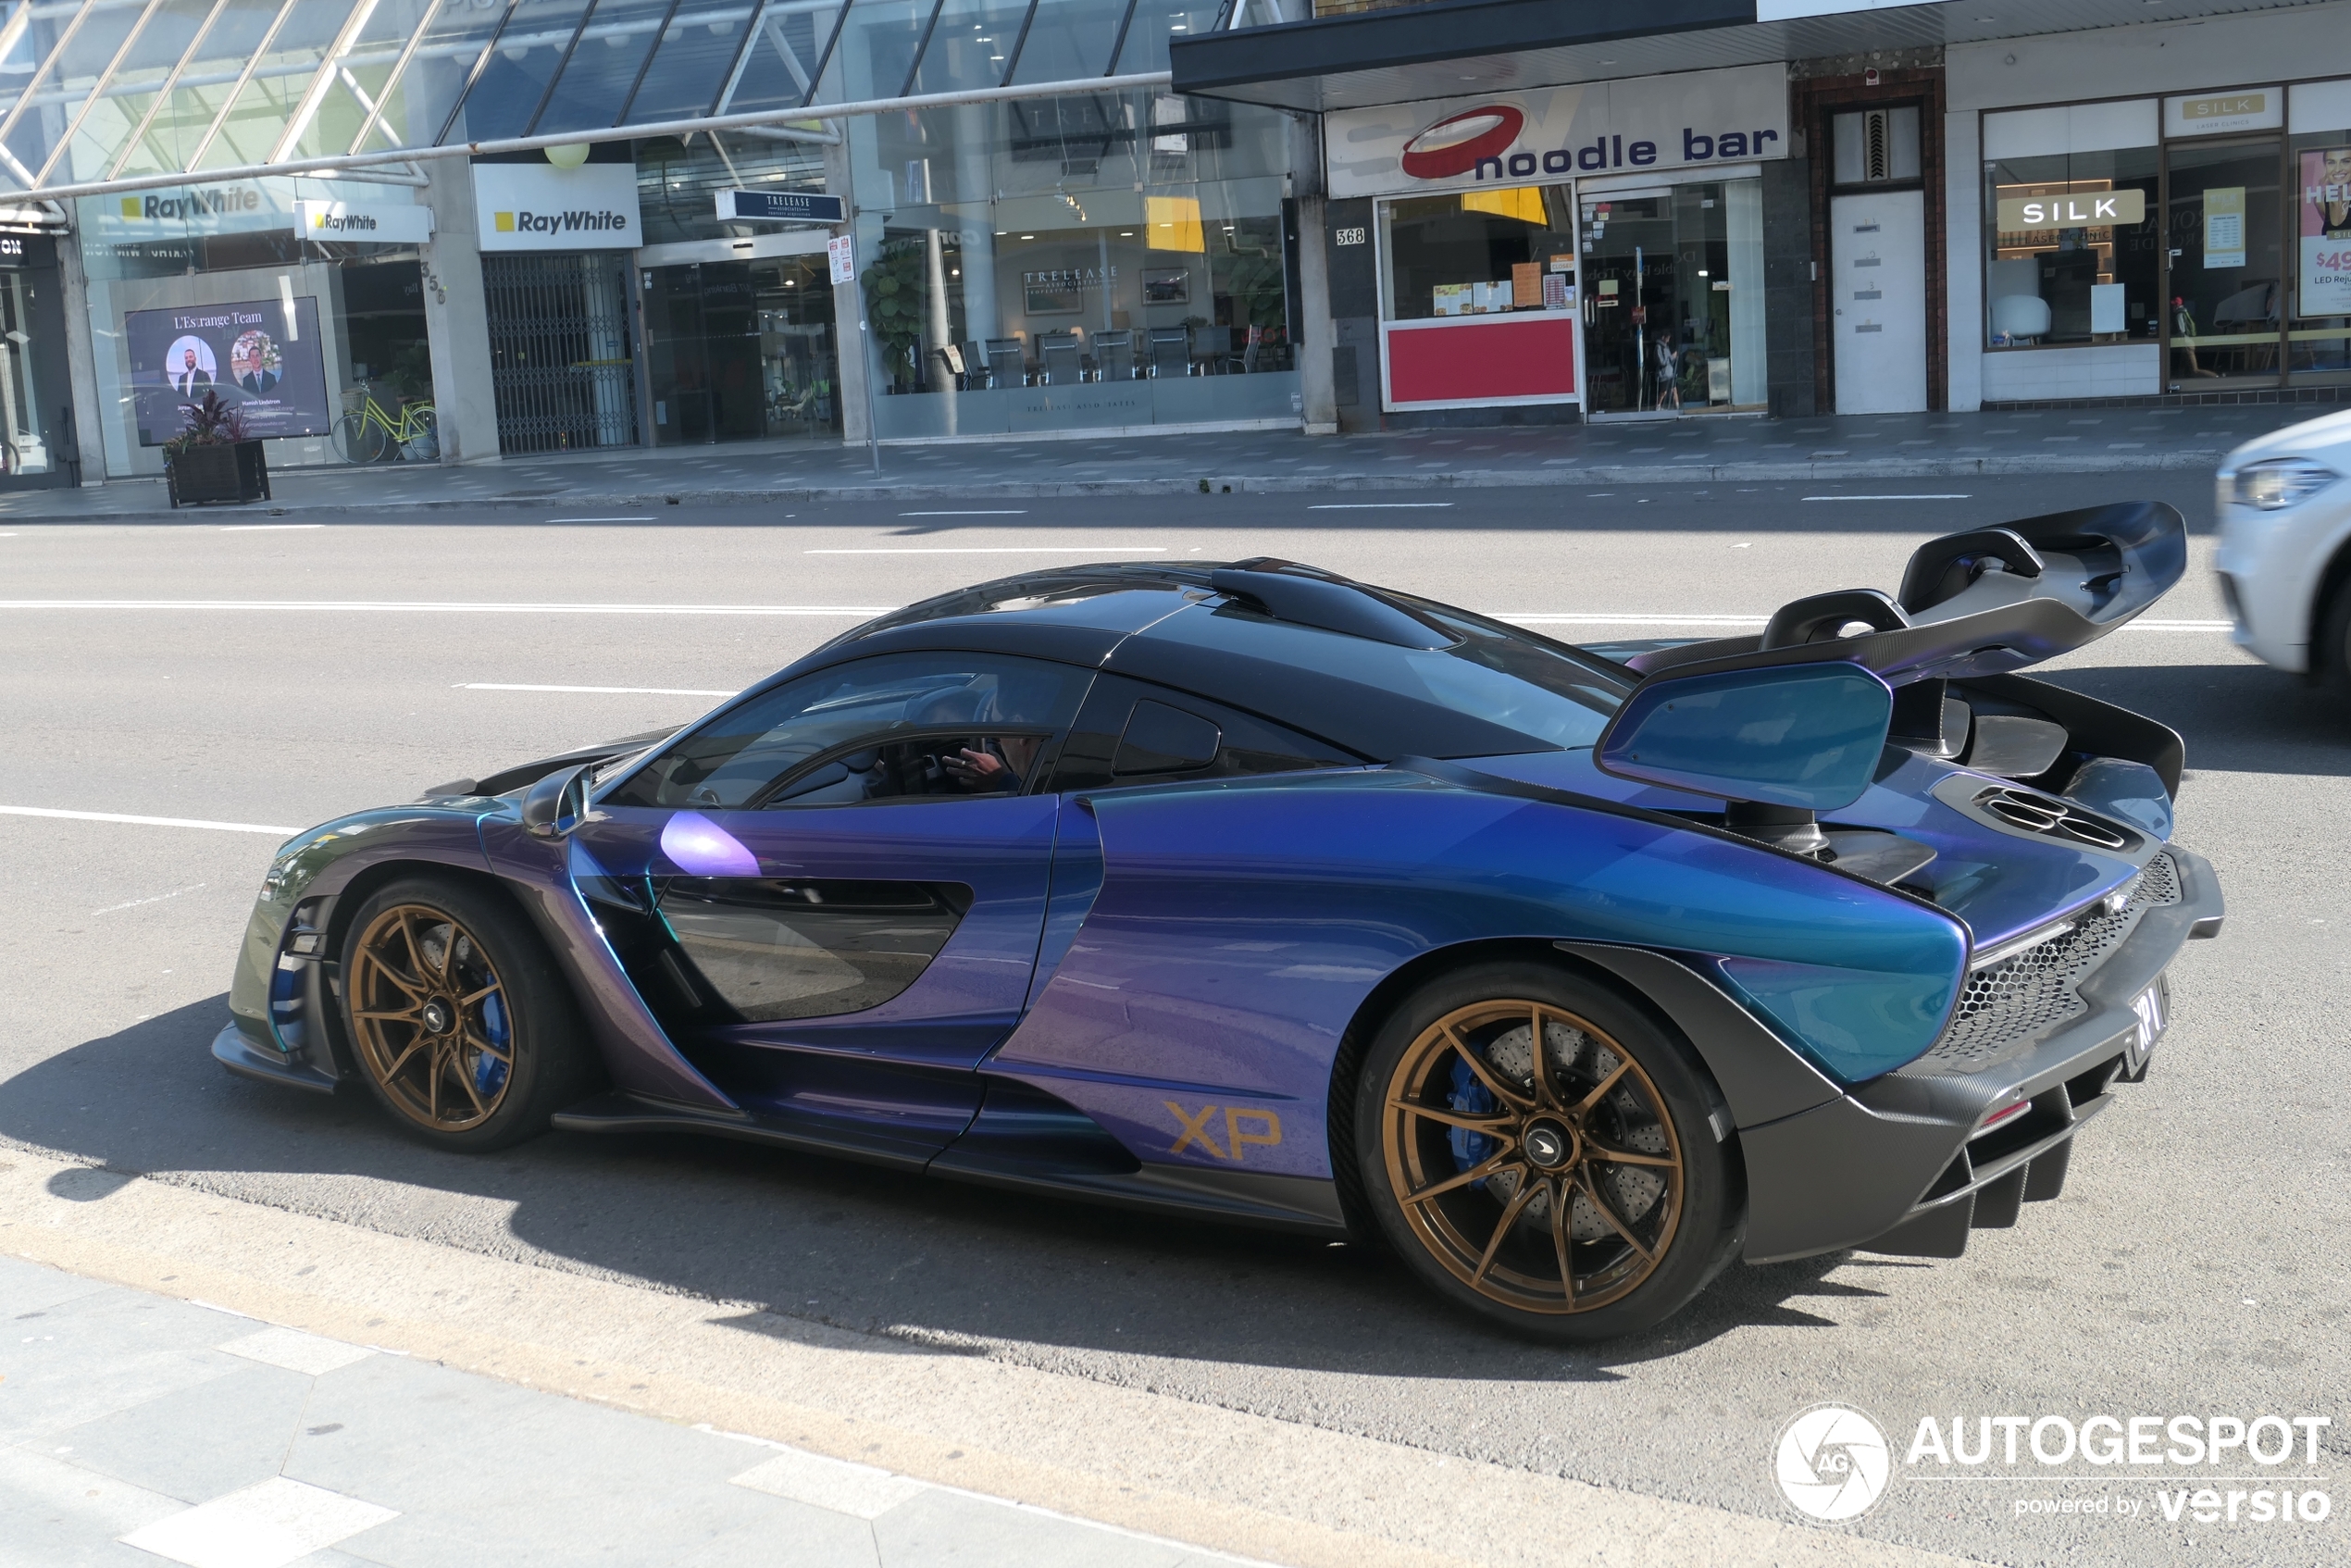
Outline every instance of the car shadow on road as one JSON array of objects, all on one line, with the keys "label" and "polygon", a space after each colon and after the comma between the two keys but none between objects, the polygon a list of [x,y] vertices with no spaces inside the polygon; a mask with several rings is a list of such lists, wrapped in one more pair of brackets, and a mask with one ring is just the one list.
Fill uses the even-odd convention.
[{"label": "car shadow on road", "polygon": [[[491,1156],[449,1155],[412,1141],[355,1086],[328,1098],[231,1077],[210,1059],[208,1043],[227,1014],[218,996],[61,1052],[0,1085],[0,1135],[122,1174],[147,1175],[380,1230],[510,1254],[517,1239],[547,1263],[765,1309],[724,1319],[749,1333],[790,1333],[801,1323],[886,1335],[912,1347],[969,1350],[1081,1374],[1138,1358],[1383,1376],[1599,1383],[1747,1326],[1837,1326],[1824,1304],[1874,1292],[1825,1278],[1841,1255],[1756,1269],[1733,1265],[1697,1303],[1655,1332],[1591,1350],[1526,1344],[1441,1303],[1379,1247],[1279,1236],[997,1192],[923,1176],[710,1139],[558,1133]],[[75,1194],[103,1199],[102,1189],[84,1177]]]}]

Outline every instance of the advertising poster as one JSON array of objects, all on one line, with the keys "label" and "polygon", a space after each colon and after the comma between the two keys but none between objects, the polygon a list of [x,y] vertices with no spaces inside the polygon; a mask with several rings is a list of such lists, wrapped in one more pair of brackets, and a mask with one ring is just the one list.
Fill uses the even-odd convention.
[{"label": "advertising poster", "polygon": [[239,406],[250,434],[261,438],[328,434],[334,425],[328,402],[316,298],[306,297],[130,312],[125,315],[125,331],[131,365],[131,384],[142,445],[159,445],[181,433],[185,423],[182,408],[212,391]]},{"label": "advertising poster", "polygon": [[2204,227],[2202,264],[2206,270],[2245,266],[2245,190],[2242,187],[2211,187],[2204,193]]},{"label": "advertising poster", "polygon": [[2307,317],[2351,315],[2351,145],[2303,151],[2300,155],[2300,225],[2299,291],[2296,316]]}]

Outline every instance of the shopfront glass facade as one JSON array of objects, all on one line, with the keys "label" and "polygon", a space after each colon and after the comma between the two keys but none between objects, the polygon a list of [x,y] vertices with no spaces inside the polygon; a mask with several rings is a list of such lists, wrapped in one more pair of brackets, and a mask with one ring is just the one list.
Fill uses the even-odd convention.
[{"label": "shopfront glass facade", "polygon": [[2158,380],[2113,391],[2190,393],[2351,382],[2351,83],[2332,81],[1986,115],[1984,198],[1985,350],[1996,355],[2132,343],[2154,345]]},{"label": "shopfront glass facade", "polygon": [[[1685,180],[1636,188],[1604,182],[1502,188],[1379,201],[1380,308],[1387,357],[1387,401],[1391,407],[1486,405],[1579,399],[1593,415],[1697,413],[1762,405],[1766,400],[1762,322],[1762,235],[1760,180]],[[1499,334],[1422,339],[1415,330],[1438,320],[1500,329]],[[1444,342],[1442,355],[1422,354],[1423,342]]]},{"label": "shopfront glass facade", "polygon": [[70,435],[72,417],[65,363],[63,322],[53,240],[44,235],[0,234],[0,488],[35,488],[71,482],[77,461]]},{"label": "shopfront glass facade", "polygon": [[[209,392],[238,408],[262,432],[274,467],[346,462],[345,416],[363,423],[373,407],[379,435],[366,437],[368,455],[381,461],[432,461],[438,443],[406,410],[431,405],[433,392],[418,246],[315,240],[299,225],[299,203],[342,203],[376,209],[410,204],[408,189],[351,182],[271,179],[79,200],[74,204],[95,355],[94,378],[108,477],[162,473],[164,443],[184,429],[183,408]],[[315,317],[314,341],[302,335]]]},{"label": "shopfront glass facade", "polygon": [[668,445],[786,438],[838,439],[841,429],[835,304],[825,255],[819,255],[695,263],[644,268],[642,277],[653,444]]},{"label": "shopfront glass facade", "polygon": [[[869,324],[875,426],[882,440],[899,440],[1196,424],[1291,424],[1300,400],[1282,209],[1291,143],[1288,117],[1253,106],[1130,90],[946,108],[851,121],[849,145],[862,297]],[[1164,69],[1168,37],[1213,25],[1216,8],[1141,3],[1120,36],[1126,7],[1114,0],[1043,0],[1034,7],[991,0],[899,0],[852,6],[838,44],[839,94],[852,98],[991,86],[1009,70],[1014,83]]]},{"label": "shopfront glass facade", "polygon": [[1688,413],[1761,407],[1767,400],[1762,317],[1763,243],[1760,180],[1691,181],[1651,191],[1595,192],[1584,199],[1587,405],[1593,413]]}]

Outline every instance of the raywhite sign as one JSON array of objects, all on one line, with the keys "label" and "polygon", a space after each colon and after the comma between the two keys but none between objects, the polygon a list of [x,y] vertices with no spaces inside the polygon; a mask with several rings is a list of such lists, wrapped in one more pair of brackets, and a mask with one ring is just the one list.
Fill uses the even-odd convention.
[{"label": "raywhite sign", "polygon": [[434,229],[432,208],[417,204],[387,205],[307,200],[295,203],[296,230],[308,241],[369,243],[422,243],[429,241]]},{"label": "raywhite sign", "polygon": [[1785,65],[1772,64],[1336,112],[1325,117],[1328,188],[1333,196],[1353,197],[1561,181],[1586,176],[1782,157],[1787,155],[1788,90]]},{"label": "raywhite sign", "polygon": [[105,243],[125,243],[206,235],[285,230],[293,226],[286,200],[292,181],[247,182],[162,189],[116,196],[82,199],[79,205],[83,231]]},{"label": "raywhite sign", "polygon": [[541,162],[518,163],[475,163],[473,167],[479,248],[485,251],[569,251],[638,248],[644,243],[634,164],[590,163],[567,170]]}]

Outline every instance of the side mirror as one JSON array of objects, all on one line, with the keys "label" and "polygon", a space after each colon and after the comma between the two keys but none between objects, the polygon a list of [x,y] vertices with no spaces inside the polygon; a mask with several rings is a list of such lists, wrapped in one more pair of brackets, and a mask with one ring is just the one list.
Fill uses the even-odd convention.
[{"label": "side mirror", "polygon": [[1893,692],[1876,675],[1854,663],[1828,661],[1653,678],[1634,691],[1595,745],[1598,766],[1619,777],[1717,797],[1812,812],[1839,810],[1860,797],[1875,772],[1888,733]]},{"label": "side mirror", "polygon": [[586,809],[588,777],[595,764],[591,763],[549,774],[529,787],[520,806],[522,825],[529,833],[543,839],[559,839],[577,827]]}]

